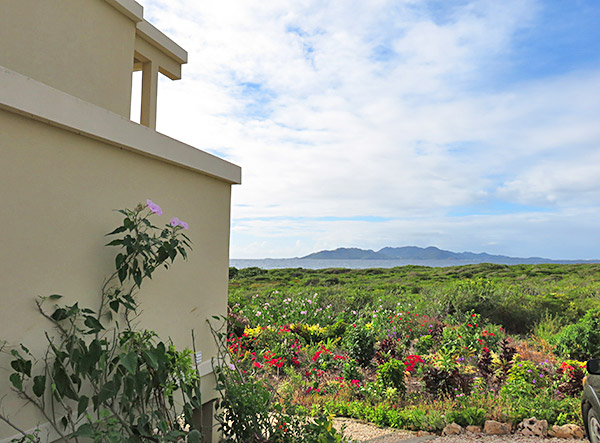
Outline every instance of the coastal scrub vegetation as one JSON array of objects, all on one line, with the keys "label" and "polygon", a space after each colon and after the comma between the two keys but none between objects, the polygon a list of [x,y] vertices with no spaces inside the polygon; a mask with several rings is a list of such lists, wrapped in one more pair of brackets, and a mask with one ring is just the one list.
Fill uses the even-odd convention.
[{"label": "coastal scrub vegetation", "polygon": [[387,269],[326,269],[322,270],[288,269],[230,268],[230,288],[227,342],[230,361],[235,370],[264,383],[276,395],[316,416],[336,415],[359,418],[381,425],[416,430],[439,431],[452,422],[464,425],[482,425],[486,419],[516,423],[533,416],[558,425],[569,423],[581,424],[580,400],[586,360],[597,356],[600,343],[600,265],[511,265],[481,264],[456,267],[436,268],[409,266]]}]

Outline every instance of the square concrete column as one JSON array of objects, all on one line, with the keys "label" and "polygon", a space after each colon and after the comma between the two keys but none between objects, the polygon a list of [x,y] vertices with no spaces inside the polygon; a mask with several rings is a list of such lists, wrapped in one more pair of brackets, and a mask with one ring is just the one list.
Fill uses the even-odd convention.
[{"label": "square concrete column", "polygon": [[140,124],[151,128],[152,129],[156,129],[157,102],[157,92],[159,67],[157,63],[150,60],[142,64],[142,88]]}]

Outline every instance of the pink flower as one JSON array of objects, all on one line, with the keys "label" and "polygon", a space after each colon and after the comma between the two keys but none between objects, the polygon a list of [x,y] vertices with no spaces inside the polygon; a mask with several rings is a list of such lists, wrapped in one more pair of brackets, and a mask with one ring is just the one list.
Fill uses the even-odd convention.
[{"label": "pink flower", "polygon": [[185,222],[176,217],[174,217],[170,219],[170,224],[174,227],[180,226],[187,230],[189,229],[189,225]]},{"label": "pink flower", "polygon": [[156,204],[149,199],[148,198],[146,203],[148,208],[154,213],[160,216],[163,213],[162,210],[159,205]]}]

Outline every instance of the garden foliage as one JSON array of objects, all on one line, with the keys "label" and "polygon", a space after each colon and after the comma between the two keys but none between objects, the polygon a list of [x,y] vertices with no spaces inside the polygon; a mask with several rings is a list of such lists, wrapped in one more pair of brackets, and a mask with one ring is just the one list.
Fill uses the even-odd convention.
[{"label": "garden foliage", "polygon": [[582,423],[578,405],[585,368],[571,358],[588,359],[599,346],[593,332],[599,329],[600,308],[596,295],[600,289],[600,265],[524,265],[510,266],[485,264],[450,268],[429,268],[412,266],[390,269],[352,270],[335,269],[315,270],[233,270],[230,274],[230,311],[238,326],[228,330],[231,356],[238,369],[285,395],[293,405],[307,409],[317,416],[325,414],[343,415],[367,420],[383,426],[439,431],[448,423],[481,425],[486,419],[516,422],[534,416],[551,424]]}]

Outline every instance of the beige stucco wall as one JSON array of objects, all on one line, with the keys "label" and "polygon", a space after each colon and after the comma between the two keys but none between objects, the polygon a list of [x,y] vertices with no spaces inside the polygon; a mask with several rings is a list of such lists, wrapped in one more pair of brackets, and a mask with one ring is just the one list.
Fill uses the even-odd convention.
[{"label": "beige stucco wall", "polygon": [[87,0],[84,8],[81,0],[2,0],[0,8],[0,65],[8,68],[129,118],[131,95],[131,82],[136,24],[104,0]]},{"label": "beige stucco wall", "polygon": [[[130,207],[149,198],[162,206],[165,215],[154,218],[155,224],[167,223],[172,215],[190,223],[189,235],[194,244],[188,261],[178,260],[169,271],[157,270],[152,281],[144,282],[139,293],[142,307],[141,325],[155,330],[164,338],[171,337],[178,347],[191,347],[191,328],[195,330],[197,347],[206,361],[215,351],[205,320],[211,316],[225,313],[227,303],[230,183],[180,166],[136,153],[20,115],[0,109],[0,218],[2,251],[0,255],[0,338],[14,344],[23,342],[36,353],[44,347],[43,331],[50,326],[35,310],[35,296],[56,293],[64,295],[64,303],[76,302],[97,309],[101,284],[112,269],[116,248],[103,247],[108,240],[103,236],[123,220],[112,209]],[[17,424],[28,430],[43,419],[33,415],[9,390],[8,378],[9,358],[0,354],[0,395],[3,411],[12,417]],[[205,401],[213,394],[211,374],[203,379]],[[0,422],[0,440],[16,433]]]}]

